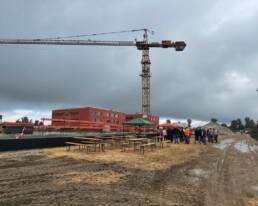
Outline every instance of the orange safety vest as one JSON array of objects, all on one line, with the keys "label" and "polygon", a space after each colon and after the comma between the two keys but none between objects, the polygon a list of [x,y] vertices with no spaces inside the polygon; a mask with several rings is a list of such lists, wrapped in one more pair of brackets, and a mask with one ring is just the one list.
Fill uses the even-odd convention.
[{"label": "orange safety vest", "polygon": [[188,128],[186,128],[184,134],[186,136],[190,136],[190,129]]}]

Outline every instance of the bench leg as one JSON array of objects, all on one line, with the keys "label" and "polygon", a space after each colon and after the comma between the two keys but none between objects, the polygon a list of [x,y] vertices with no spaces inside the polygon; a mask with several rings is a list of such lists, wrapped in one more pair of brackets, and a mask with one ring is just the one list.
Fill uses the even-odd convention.
[{"label": "bench leg", "polygon": [[140,155],[141,153],[144,154],[144,146],[140,146]]},{"label": "bench leg", "polygon": [[104,152],[105,150],[105,144],[101,144],[101,151]]},{"label": "bench leg", "polygon": [[136,143],[136,145],[134,142],[134,152],[139,149],[137,147],[140,145]]},{"label": "bench leg", "polygon": [[90,146],[87,146],[87,154],[91,153],[90,152]]},{"label": "bench leg", "polygon": [[126,144],[122,144],[121,149],[122,147],[122,152],[125,152],[126,150],[127,145]]},{"label": "bench leg", "polygon": [[109,144],[111,150],[113,150],[114,146],[114,143],[112,142],[110,142],[106,144]]},{"label": "bench leg", "polygon": [[125,152],[125,145],[122,145],[122,152]]}]

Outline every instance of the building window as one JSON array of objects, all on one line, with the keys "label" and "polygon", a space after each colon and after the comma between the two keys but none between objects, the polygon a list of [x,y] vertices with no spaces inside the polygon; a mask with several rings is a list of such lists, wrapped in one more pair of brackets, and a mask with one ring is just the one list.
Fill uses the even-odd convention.
[{"label": "building window", "polygon": [[63,114],[61,113],[53,113],[53,116],[63,116]]}]

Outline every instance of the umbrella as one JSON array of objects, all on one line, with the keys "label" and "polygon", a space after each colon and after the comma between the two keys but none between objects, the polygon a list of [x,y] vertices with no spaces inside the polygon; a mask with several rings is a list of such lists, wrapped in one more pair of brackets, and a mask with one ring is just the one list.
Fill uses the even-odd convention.
[{"label": "umbrella", "polygon": [[141,126],[150,126],[154,125],[154,123],[144,119],[140,118],[136,119],[133,119],[122,124],[126,125]]},{"label": "umbrella", "polygon": [[179,127],[175,124],[171,123],[164,123],[159,125],[161,127]]}]

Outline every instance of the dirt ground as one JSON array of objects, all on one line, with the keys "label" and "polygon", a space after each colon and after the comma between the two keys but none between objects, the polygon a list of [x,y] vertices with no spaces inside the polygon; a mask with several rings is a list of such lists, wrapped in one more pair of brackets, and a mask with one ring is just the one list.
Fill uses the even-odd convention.
[{"label": "dirt ground", "polygon": [[258,205],[258,143],[247,135],[235,135],[220,136],[219,143],[210,143],[206,145],[194,144],[187,145],[183,144],[173,144],[166,148],[157,147],[156,151],[148,151],[143,155],[131,150],[124,152],[119,149],[112,149],[107,148],[105,152],[88,154],[83,150],[74,149],[68,152],[63,148],[58,148],[0,153],[0,205],[60,205],[64,206],[79,205],[100,206],[98,205],[112,206],[116,205],[155,206],[175,205],[180,206],[203,206],[251,206]]}]

